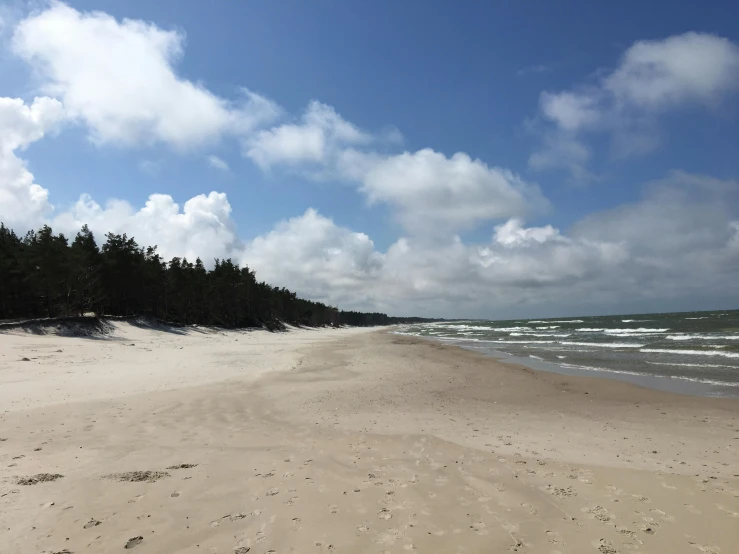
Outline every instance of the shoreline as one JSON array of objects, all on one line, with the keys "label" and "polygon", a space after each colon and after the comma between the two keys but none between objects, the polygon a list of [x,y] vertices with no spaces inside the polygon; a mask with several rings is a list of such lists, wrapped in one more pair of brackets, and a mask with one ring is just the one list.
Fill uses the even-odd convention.
[{"label": "shoreline", "polygon": [[[0,413],[0,550],[12,554],[31,552],[119,553],[131,538],[143,537],[135,552],[209,553],[464,552],[583,553],[730,552],[738,546],[735,530],[739,515],[739,410],[738,400],[675,395],[597,377],[569,377],[501,362],[472,351],[376,329],[297,331],[282,334],[225,332],[172,334],[120,325],[115,341],[0,334],[0,390],[16,399]],[[17,479],[42,474],[64,476],[52,481],[25,486]]]},{"label": "shoreline", "polygon": [[716,384],[685,378],[656,375],[614,370],[606,368],[590,368],[541,359],[532,355],[528,357],[518,356],[502,351],[489,348],[463,344],[464,339],[439,338],[431,336],[416,336],[421,339],[439,342],[443,344],[478,353],[504,363],[522,365],[534,370],[570,376],[599,378],[619,381],[658,391],[684,395],[714,398],[739,398],[739,386]]}]

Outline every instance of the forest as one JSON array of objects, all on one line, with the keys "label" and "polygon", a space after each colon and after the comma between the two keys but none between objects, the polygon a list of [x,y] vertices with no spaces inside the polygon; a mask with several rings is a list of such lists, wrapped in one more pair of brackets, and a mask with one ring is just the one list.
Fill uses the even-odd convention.
[{"label": "forest", "polygon": [[367,326],[430,321],[422,318],[389,317],[385,314],[344,311],[332,306],[297,297],[296,293],[258,281],[255,272],[228,259],[214,261],[213,269],[207,269],[199,257],[193,262],[176,257],[166,262],[157,252],[157,246],[143,247],[125,234],[107,233],[105,242],[99,247],[90,229],[85,224],[71,242],[62,234],[54,234],[49,225],[20,237],[0,222],[0,320],[77,316],[91,314],[98,316],[149,317],[170,323],[212,325],[232,328],[257,326],[278,329],[284,324],[311,326],[342,325]]}]

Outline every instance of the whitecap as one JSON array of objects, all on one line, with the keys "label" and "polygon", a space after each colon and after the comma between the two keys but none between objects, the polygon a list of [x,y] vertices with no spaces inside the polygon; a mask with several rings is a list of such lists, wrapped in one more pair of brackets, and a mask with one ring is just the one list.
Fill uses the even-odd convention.
[{"label": "whitecap", "polygon": [[668,335],[664,338],[675,341],[688,340],[739,340],[739,334],[735,335],[724,336],[704,335],[684,335]]},{"label": "whitecap", "polygon": [[623,343],[600,343],[582,342],[578,342],[560,341],[560,344],[565,345],[593,347],[616,348],[642,348],[645,344]]},{"label": "whitecap", "polygon": [[715,356],[719,356],[731,358],[739,358],[739,353],[715,351],[692,350],[654,349],[641,349],[640,352],[647,353],[660,353],[682,355],[692,355]]},{"label": "whitecap", "polygon": [[731,365],[720,364],[700,363],[682,363],[660,362],[646,361],[647,364],[654,365],[674,366],[683,367],[691,367],[714,368],[721,368],[736,369],[736,367]]},{"label": "whitecap", "polygon": [[568,333],[561,334],[553,333],[545,333],[523,332],[511,332],[509,336],[521,336],[544,337],[553,337],[564,338],[572,335]]}]

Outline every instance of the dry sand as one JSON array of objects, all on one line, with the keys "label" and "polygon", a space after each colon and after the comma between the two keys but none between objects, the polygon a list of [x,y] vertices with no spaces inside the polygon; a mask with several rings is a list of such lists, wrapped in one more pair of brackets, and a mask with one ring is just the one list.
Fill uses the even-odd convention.
[{"label": "dry sand", "polygon": [[0,553],[106,553],[110,552],[239,554],[347,552],[498,553],[739,553],[739,401],[670,395],[604,379],[566,377],[503,364],[456,348],[376,331],[349,329],[281,333],[190,330],[167,332],[118,323],[113,337],[80,339],[15,333],[0,333]]}]

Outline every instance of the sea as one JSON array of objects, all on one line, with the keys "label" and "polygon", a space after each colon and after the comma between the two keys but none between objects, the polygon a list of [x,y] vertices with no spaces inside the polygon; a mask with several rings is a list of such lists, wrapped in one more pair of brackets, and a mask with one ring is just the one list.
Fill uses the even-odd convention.
[{"label": "sea", "polygon": [[401,326],[396,333],[441,341],[494,356],[508,362],[521,363],[535,369],[571,375],[599,376],[626,381],[661,390],[697,395],[739,397],[739,310],[723,311],[640,314],[631,315],[511,320],[504,321],[478,320],[448,321]]}]

